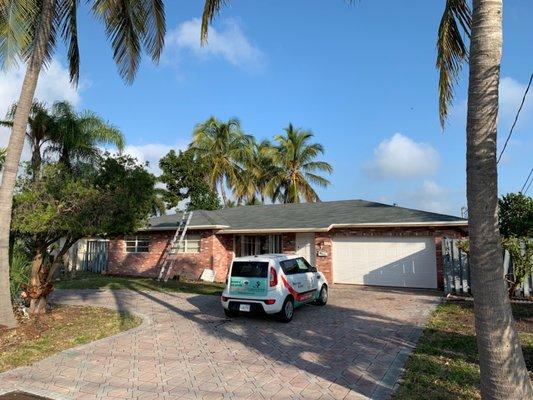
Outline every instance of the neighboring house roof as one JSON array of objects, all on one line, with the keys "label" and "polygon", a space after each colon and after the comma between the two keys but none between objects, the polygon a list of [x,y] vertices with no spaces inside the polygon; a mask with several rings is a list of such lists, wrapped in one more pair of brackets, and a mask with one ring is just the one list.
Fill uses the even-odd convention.
[{"label": "neighboring house roof", "polygon": [[[336,201],[288,204],[278,204],[247,206],[240,206],[213,211],[198,210],[194,212],[188,229],[214,229],[224,233],[283,232],[328,231],[333,228],[352,227],[431,226],[467,226],[467,220],[453,216],[394,206],[361,200]],[[177,225],[181,218],[181,213],[150,218],[146,230],[163,230],[176,229]]]}]

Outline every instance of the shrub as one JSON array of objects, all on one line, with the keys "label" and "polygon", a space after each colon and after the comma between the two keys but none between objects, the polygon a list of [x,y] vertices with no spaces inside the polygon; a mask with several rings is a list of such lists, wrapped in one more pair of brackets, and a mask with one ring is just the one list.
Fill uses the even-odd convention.
[{"label": "shrub", "polygon": [[29,280],[31,265],[31,255],[23,242],[16,240],[13,244],[10,267],[10,287],[11,297],[13,301],[19,300],[22,286],[27,284]]}]

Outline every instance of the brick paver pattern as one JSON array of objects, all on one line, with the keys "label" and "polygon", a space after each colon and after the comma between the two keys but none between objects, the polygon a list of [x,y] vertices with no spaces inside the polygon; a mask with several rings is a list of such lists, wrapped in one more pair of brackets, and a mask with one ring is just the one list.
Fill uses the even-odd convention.
[{"label": "brick paver pattern", "polygon": [[285,325],[270,318],[225,318],[218,297],[192,294],[124,291],[56,291],[54,301],[69,304],[104,306],[139,314],[145,319],[142,325],[129,331],[85,345],[67,350],[32,365],[0,374],[0,394],[18,390],[58,399],[326,399],[387,399],[394,389],[405,361],[417,341],[426,318],[439,301],[438,297],[429,294],[370,290],[353,287],[336,287],[331,290],[328,306],[308,306],[298,309],[292,322]]}]

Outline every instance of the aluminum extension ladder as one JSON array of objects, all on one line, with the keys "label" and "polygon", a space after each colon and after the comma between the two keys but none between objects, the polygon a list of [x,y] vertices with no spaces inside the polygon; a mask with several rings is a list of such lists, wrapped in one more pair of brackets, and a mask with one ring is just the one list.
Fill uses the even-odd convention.
[{"label": "aluminum extension ladder", "polygon": [[168,281],[171,269],[173,259],[172,261],[171,254],[172,254],[178,251],[182,244],[186,234],[188,226],[192,217],[193,213],[192,211],[189,212],[185,211],[182,213],[182,217],[179,223],[176,231],[172,239],[166,248],[162,258],[159,263],[161,265],[161,269],[159,275],[157,279],[159,281],[164,278],[164,282]]}]

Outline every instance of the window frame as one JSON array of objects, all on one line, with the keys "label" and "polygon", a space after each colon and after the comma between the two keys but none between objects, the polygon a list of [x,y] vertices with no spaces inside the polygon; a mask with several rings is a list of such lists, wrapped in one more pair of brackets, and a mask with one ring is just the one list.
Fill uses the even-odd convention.
[{"label": "window frame", "polygon": [[[186,233],[182,243],[181,247],[176,246],[174,253],[175,252],[181,254],[196,254],[201,252],[201,248],[202,234],[198,233],[189,234],[191,233]],[[193,249],[190,249],[190,243],[191,241],[195,243],[197,242],[197,246],[195,245]],[[191,240],[190,237],[198,237]]]},{"label": "window frame", "polygon": [[[240,256],[249,256],[265,254],[277,254],[282,253],[283,249],[283,238],[281,234],[269,234],[249,235],[243,234],[245,235],[240,235]],[[262,251],[262,244],[265,244],[268,249],[266,253]]]},{"label": "window frame", "polygon": [[141,253],[149,253],[151,244],[151,236],[133,235],[130,236],[125,236],[124,238],[125,252],[130,254]]}]

